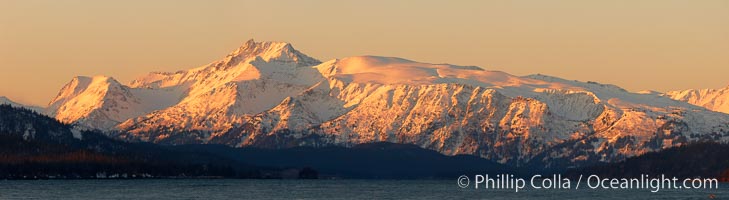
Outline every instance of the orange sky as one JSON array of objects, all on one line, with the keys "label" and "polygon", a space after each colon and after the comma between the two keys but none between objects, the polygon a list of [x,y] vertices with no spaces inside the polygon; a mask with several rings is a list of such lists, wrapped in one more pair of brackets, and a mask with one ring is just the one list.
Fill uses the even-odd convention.
[{"label": "orange sky", "polygon": [[298,50],[321,60],[359,55],[395,56],[423,62],[475,65],[492,70],[499,70],[518,75],[540,73],[571,79],[615,84],[632,91],[649,89],[661,91],[692,88],[719,88],[729,84],[729,1],[671,1],[667,0],[625,1],[416,1],[250,1],[127,0],[123,1],[74,0],[0,0],[0,95],[28,104],[45,105],[73,75],[109,75],[125,83],[150,71],[173,71],[200,66],[222,57],[250,38],[291,42]]}]

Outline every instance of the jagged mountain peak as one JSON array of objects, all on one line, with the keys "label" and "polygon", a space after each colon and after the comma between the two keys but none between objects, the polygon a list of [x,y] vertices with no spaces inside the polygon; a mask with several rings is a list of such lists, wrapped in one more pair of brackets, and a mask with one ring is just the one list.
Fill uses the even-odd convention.
[{"label": "jagged mountain peak", "polygon": [[250,39],[241,46],[226,56],[226,61],[246,59],[250,59],[258,57],[268,62],[273,61],[302,63],[302,66],[309,66],[318,64],[320,61],[306,55],[295,49],[290,43],[284,42],[272,41],[256,42],[252,39]]},{"label": "jagged mountain peak", "polygon": [[66,123],[77,123],[85,128],[100,129],[105,130],[124,120],[136,116],[164,107],[169,106],[175,100],[170,98],[169,91],[152,91],[144,89],[132,89],[120,83],[114,78],[106,76],[76,76],[62,88],[58,95],[50,102],[46,112],[60,121]]},{"label": "jagged mountain peak", "polygon": [[71,81],[62,87],[58,94],[48,105],[49,109],[56,110],[59,102],[63,101],[68,100],[68,98],[74,97],[85,91],[89,90],[92,88],[102,91],[100,90],[106,91],[110,87],[120,87],[122,84],[118,82],[118,81],[111,77],[98,75],[99,76],[88,77],[90,76],[78,76],[74,77]]},{"label": "jagged mountain peak", "polygon": [[120,84],[117,80],[112,77],[103,75],[97,75],[95,76],[77,76],[73,77],[71,81],[74,82],[78,82],[92,84],[108,83],[111,84]]},{"label": "jagged mountain peak", "polygon": [[266,41],[264,42],[255,42],[252,38],[223,58],[212,63],[188,70],[184,70],[172,73],[158,72],[154,72],[136,79],[130,83],[130,87],[135,88],[163,88],[184,85],[188,86],[199,83],[217,85],[230,81],[236,81],[258,79],[262,76],[268,75],[273,72],[296,73],[298,69],[312,66],[320,64],[321,62],[295,49],[290,43]]}]

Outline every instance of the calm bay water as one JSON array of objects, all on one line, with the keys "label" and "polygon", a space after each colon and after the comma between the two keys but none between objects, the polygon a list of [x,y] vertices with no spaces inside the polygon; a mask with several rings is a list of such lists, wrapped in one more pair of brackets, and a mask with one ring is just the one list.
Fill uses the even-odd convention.
[{"label": "calm bay water", "polygon": [[192,199],[558,199],[562,200],[569,199],[709,199],[710,194],[714,194],[716,199],[729,199],[729,184],[722,183],[718,189],[664,190],[654,194],[647,190],[596,190],[579,188],[579,190],[542,190],[528,189],[516,193],[512,190],[491,190],[467,188],[459,188],[455,179],[451,180],[248,180],[226,179],[157,179],[155,180],[16,180],[0,181],[0,199]]}]

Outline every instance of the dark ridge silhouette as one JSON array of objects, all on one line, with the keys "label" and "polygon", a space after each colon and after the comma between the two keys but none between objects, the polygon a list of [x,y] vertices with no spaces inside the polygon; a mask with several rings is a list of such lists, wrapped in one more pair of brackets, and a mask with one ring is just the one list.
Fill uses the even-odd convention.
[{"label": "dark ridge silhouette", "polygon": [[341,147],[298,147],[282,149],[239,148],[235,149],[222,145],[183,145],[174,147],[181,151],[198,152],[207,152],[255,165],[279,168],[297,168],[310,167],[315,169],[319,172],[319,176],[325,178],[361,178],[398,179],[453,178],[465,174],[506,173],[516,174],[521,173],[512,167],[504,165],[485,159],[469,155],[447,156],[431,150],[424,149],[414,145],[387,143],[370,143],[355,146],[351,148]]},{"label": "dark ridge silhouette", "polygon": [[729,144],[716,143],[712,142],[697,142],[678,147],[671,148],[658,152],[647,153],[640,156],[629,158],[622,162],[600,165],[578,169],[569,170],[568,173],[573,176],[581,174],[595,174],[604,177],[613,177],[617,178],[634,177],[638,177],[642,174],[653,176],[664,174],[668,176],[682,178],[692,178],[696,177],[711,178],[717,178],[724,182],[729,181]]}]

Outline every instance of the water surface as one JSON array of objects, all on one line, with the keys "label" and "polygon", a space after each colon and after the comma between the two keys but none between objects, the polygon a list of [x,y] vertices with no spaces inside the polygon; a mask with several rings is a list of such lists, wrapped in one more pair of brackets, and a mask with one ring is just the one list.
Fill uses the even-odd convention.
[{"label": "water surface", "polygon": [[264,180],[216,179],[147,179],[144,180],[0,180],[0,199],[153,199],[157,200],[174,199],[557,199],[561,200],[572,199],[708,199],[712,193],[717,199],[729,199],[729,184],[722,183],[718,189],[664,190],[653,194],[648,190],[596,190],[579,188],[579,190],[543,190],[527,189],[516,193],[512,190],[490,190],[458,187],[456,180]]}]

